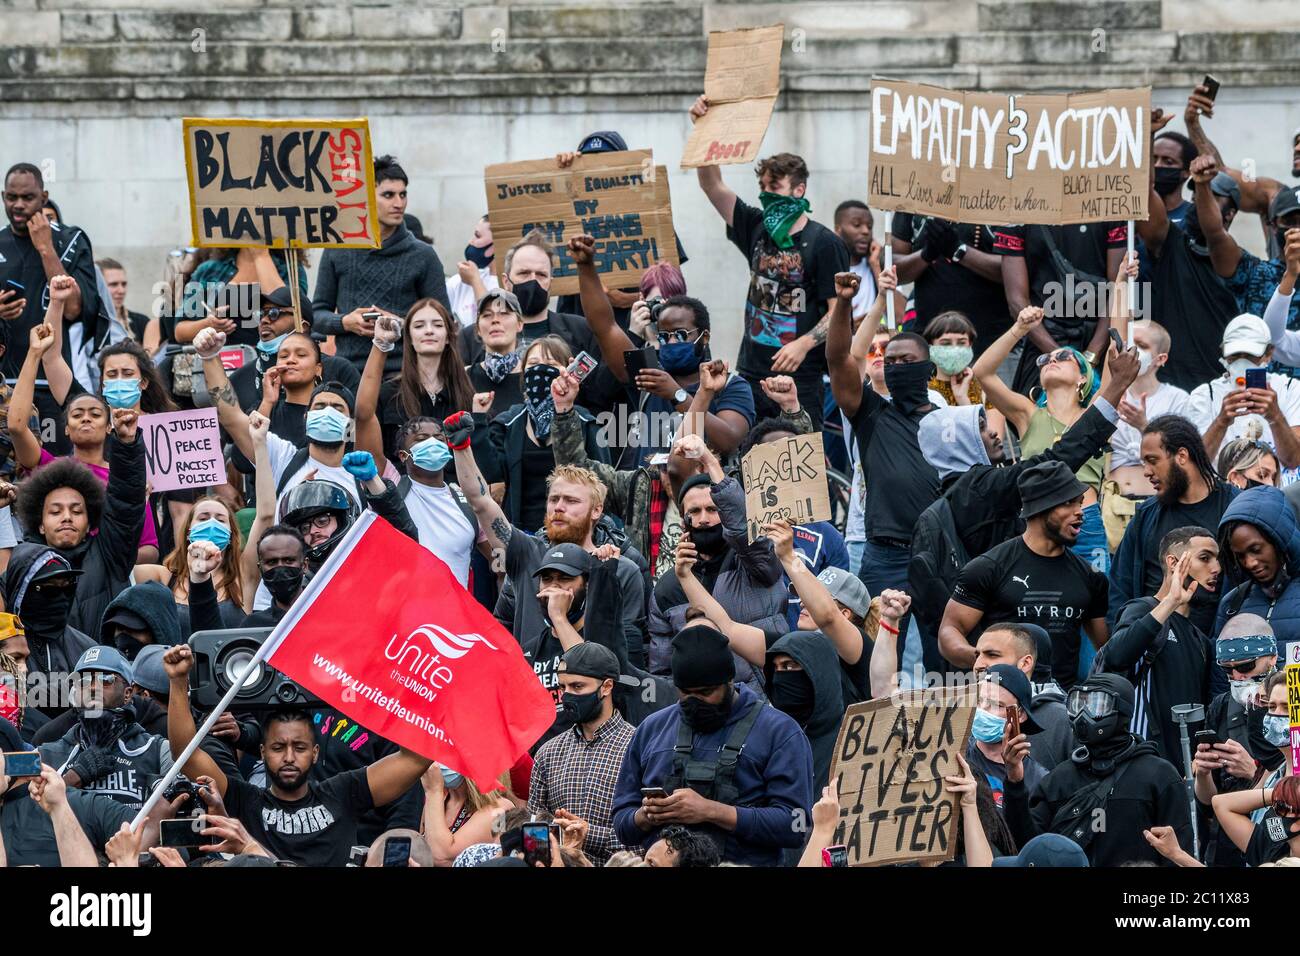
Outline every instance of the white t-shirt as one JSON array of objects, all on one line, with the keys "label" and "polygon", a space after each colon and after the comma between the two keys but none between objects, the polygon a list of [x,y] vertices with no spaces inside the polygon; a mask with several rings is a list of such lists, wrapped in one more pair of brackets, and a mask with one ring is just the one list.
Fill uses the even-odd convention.
[{"label": "white t-shirt", "polygon": [[441,559],[449,568],[463,587],[468,587],[469,569],[472,550],[480,534],[476,524],[470,524],[451,490],[445,485],[441,487],[428,486],[412,481],[404,501],[408,511],[418,530],[420,544]]},{"label": "white t-shirt", "polygon": [[[317,471],[316,479],[333,481],[344,489],[355,502],[356,498],[356,479],[341,466],[332,466],[321,463],[309,454],[301,468],[285,482],[282,492],[278,495],[276,518],[280,520],[279,506],[288,492],[302,482],[307,474],[314,469]],[[284,472],[300,449],[292,443],[272,433],[268,433],[268,449],[274,481],[278,489]],[[358,501],[358,508],[362,504]]]},{"label": "white t-shirt", "polygon": [[[1185,414],[1203,434],[1207,430],[1219,412],[1226,396],[1237,389],[1235,381],[1230,381],[1226,374],[1197,387],[1190,395]],[[1287,423],[1292,426],[1300,425],[1300,382],[1285,375],[1269,373],[1268,386],[1277,393],[1279,407]],[[1263,417],[1257,414],[1238,416],[1232,421],[1223,438],[1223,444],[1242,437],[1262,439],[1277,448],[1270,427]]]},{"label": "white t-shirt", "polygon": [[[474,326],[477,318],[477,301],[472,287],[463,282],[458,273],[446,278],[446,289],[451,313],[459,321],[462,328]],[[479,269],[480,277],[487,292],[499,287],[498,280],[490,266]]]},{"label": "white t-shirt", "polygon": [[850,270],[858,275],[861,279],[858,291],[852,302],[852,315],[855,319],[866,315],[877,295],[876,283],[868,259],[864,257],[856,264],[850,265]]},{"label": "white t-shirt", "polygon": [[[1146,396],[1146,416],[1148,421],[1165,414],[1186,415],[1190,397],[1187,392],[1171,384],[1161,382],[1156,391]],[[1111,469],[1140,464],[1141,432],[1120,419],[1111,439],[1112,458]],[[1127,401],[1140,406],[1141,400],[1130,391],[1126,396]]]}]

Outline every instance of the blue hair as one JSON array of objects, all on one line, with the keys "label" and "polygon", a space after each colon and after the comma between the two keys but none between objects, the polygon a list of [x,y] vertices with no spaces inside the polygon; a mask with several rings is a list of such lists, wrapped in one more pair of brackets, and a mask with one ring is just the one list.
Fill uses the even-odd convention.
[{"label": "blue hair", "polygon": [[[1081,406],[1086,407],[1100,387],[1100,375],[1081,352],[1075,348],[1066,346],[1075,359],[1086,379],[1081,397]],[[1038,396],[1035,400],[1037,407],[1042,408],[1046,407],[1047,398],[1045,390],[1040,387]]]}]

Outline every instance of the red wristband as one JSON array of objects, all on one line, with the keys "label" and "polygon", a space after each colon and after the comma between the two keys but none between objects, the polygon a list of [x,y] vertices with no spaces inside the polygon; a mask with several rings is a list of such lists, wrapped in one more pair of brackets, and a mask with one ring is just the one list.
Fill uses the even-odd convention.
[{"label": "red wristband", "polygon": [[900,633],[899,629],[895,628],[889,624],[882,618],[879,623],[879,627],[896,636]]}]

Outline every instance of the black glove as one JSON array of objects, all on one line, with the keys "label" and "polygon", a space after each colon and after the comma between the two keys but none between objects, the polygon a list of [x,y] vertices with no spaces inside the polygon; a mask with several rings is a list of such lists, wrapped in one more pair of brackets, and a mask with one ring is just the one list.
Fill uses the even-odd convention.
[{"label": "black glove", "polygon": [[470,412],[460,411],[446,418],[443,424],[448,446],[454,450],[459,450],[469,447],[474,429],[474,422]]},{"label": "black glove", "polygon": [[75,759],[69,765],[67,769],[76,773],[80,780],[82,788],[89,787],[106,776],[116,768],[116,762],[110,752],[94,748],[82,748]]},{"label": "black glove", "polygon": [[959,244],[959,238],[955,224],[945,219],[931,218],[924,227],[923,236],[925,244],[921,254],[925,261],[931,263],[941,258],[949,259]]}]

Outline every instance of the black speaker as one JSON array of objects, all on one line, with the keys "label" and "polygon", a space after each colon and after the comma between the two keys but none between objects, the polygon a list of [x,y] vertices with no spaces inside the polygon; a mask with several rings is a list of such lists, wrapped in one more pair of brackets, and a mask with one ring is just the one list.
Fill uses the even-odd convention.
[{"label": "black speaker", "polygon": [[[272,628],[234,628],[198,631],[189,640],[194,659],[190,680],[191,704],[201,710],[211,710],[217,706],[242,673],[271,632]],[[230,710],[244,710],[310,706],[324,702],[265,662],[261,662],[230,703]]]}]

